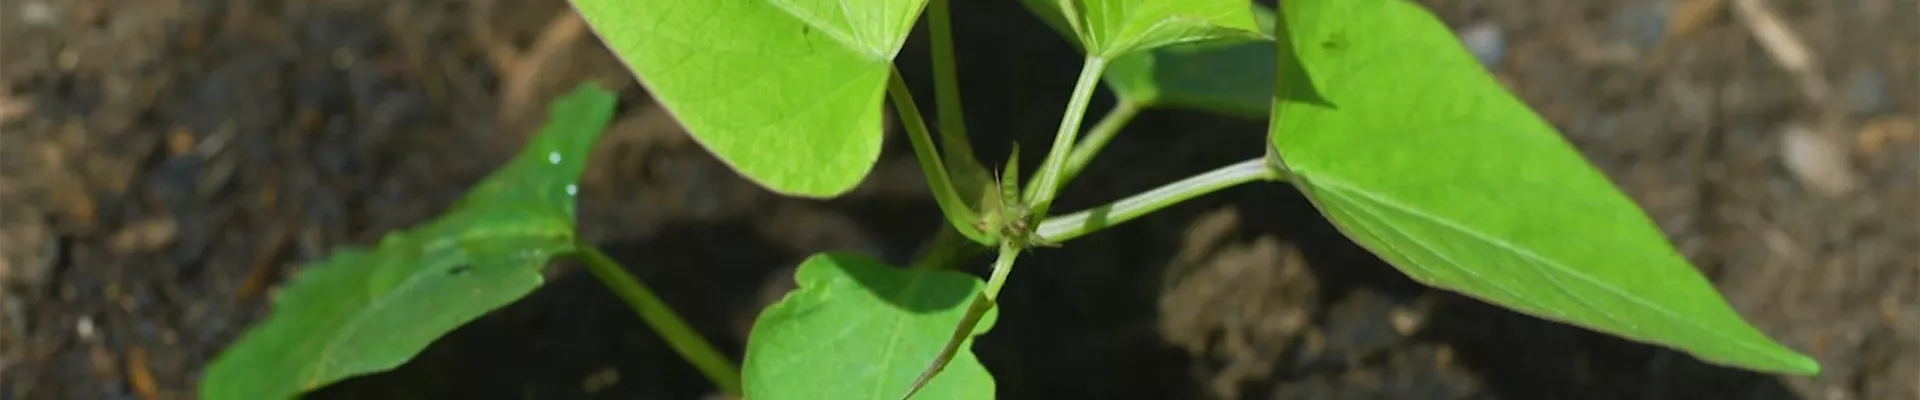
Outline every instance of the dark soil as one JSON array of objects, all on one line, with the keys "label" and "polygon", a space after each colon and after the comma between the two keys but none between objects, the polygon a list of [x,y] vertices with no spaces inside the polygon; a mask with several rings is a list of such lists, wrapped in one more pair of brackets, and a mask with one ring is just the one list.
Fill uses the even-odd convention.
[{"label": "dark soil", "polygon": [[[622,118],[597,152],[583,187],[583,228],[722,346],[737,353],[756,309],[778,291],[788,267],[813,251],[849,249],[903,262],[937,226],[937,214],[900,139],[860,192],[828,203],[779,198],[741,180],[680,133],[592,38],[568,29],[563,1],[352,0],[0,0],[0,197],[0,399],[189,399],[203,365],[264,311],[276,285],[335,245],[372,243],[384,232],[430,218],[523,143],[548,98],[585,79],[623,88]],[[1754,324],[1826,365],[1819,378],[1782,378],[1705,365],[1685,355],[1544,321],[1415,284],[1341,237],[1292,190],[1275,184],[1231,189],[1027,258],[1006,288],[1001,321],[976,348],[1006,398],[1546,399],[1920,399],[1920,113],[1920,4],[1895,0],[1781,0],[1768,2],[1807,40],[1833,96],[1810,101],[1732,13],[1688,14],[1698,0],[1426,0],[1461,32],[1497,32],[1499,43],[1481,48],[1497,73],[1631,194]],[[561,261],[544,289],[453,334],[401,369],[337,384],[315,398],[702,398],[713,390],[590,276]],[[1018,140],[1028,160],[1041,159],[1077,67],[1074,50],[1011,1],[956,2],[970,128],[982,155],[997,164]],[[1142,117],[1069,190],[1059,209],[1087,207],[1259,153],[1263,123],[1193,113],[1153,110]],[[926,55],[917,37],[900,56],[905,70],[921,75]]]}]

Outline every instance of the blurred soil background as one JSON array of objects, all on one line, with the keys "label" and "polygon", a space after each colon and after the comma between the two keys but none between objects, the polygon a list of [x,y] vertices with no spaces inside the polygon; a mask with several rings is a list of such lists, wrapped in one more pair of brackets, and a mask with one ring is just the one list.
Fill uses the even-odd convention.
[{"label": "blurred soil background", "polygon": [[[1002,320],[977,348],[1007,399],[1920,399],[1920,21],[1920,2],[1909,0],[1766,0],[1778,24],[1740,12],[1735,0],[1426,0],[1509,86],[1615,179],[1758,327],[1825,363],[1824,375],[1783,379],[1705,365],[1682,354],[1547,322],[1415,284],[1339,236],[1290,188],[1272,184],[1231,189],[1028,258],[1006,288]],[[680,132],[558,0],[64,0],[0,0],[0,334],[0,399],[190,399],[203,364],[265,312],[277,285],[335,245],[373,243],[383,232],[429,219],[523,143],[554,94],[591,79],[623,91],[622,111],[584,178],[582,227],[720,344],[737,354],[756,309],[780,293],[790,267],[812,251],[849,249],[903,262],[937,226],[937,215],[902,140],[894,139],[870,181],[848,198],[824,202],[778,198],[738,178]],[[402,369],[333,386],[313,398],[696,399],[713,390],[589,275],[561,261],[537,294],[457,331]],[[1028,160],[1041,159],[1078,66],[1074,50],[1012,1],[956,1],[962,77],[971,125],[981,155],[997,165],[1018,140]],[[1149,111],[1066,191],[1062,211],[1091,206],[1260,153],[1264,123],[1188,112]],[[923,38],[914,37],[900,59],[929,105]],[[1802,41],[1808,66],[1774,53],[1757,32],[1788,32]]]}]

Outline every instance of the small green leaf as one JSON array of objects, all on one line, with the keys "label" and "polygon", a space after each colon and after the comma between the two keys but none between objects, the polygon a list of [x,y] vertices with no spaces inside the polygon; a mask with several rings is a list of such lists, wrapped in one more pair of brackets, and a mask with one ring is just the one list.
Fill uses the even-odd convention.
[{"label": "small green leaf", "polygon": [[699,143],[744,176],[778,193],[811,197],[834,197],[853,189],[877,162],[882,140],[882,102],[892,61],[924,6],[926,0],[745,0],[741,1],[605,0],[572,0],[577,10],[620,59],[637,75],[658,102],[678,120]]},{"label": "small green leaf", "polygon": [[[1121,57],[1108,65],[1104,80],[1120,99],[1147,107],[1174,107],[1217,112],[1250,118],[1267,118],[1271,108],[1274,83],[1275,47],[1272,41],[1242,39],[1172,45],[1149,51],[1132,53]],[[1273,11],[1258,4],[1252,6],[1255,19],[1262,32],[1273,32]]]},{"label": "small green leaf", "polygon": [[1127,54],[1175,44],[1227,39],[1251,39],[1264,37],[1259,31],[1247,0],[1021,0],[1029,9],[1056,29],[1073,37],[1088,56],[1111,60]]},{"label": "small green leaf", "polygon": [[612,118],[615,97],[597,87],[583,86],[555,103],[543,132],[512,161],[473,189],[448,214],[412,229],[390,233],[373,249],[344,248],[298,275],[278,296],[271,315],[221,354],[207,370],[200,389],[203,399],[286,399],[349,377],[391,369],[404,363],[437,338],[487,312],[517,300],[543,283],[539,271],[551,257],[574,252],[575,182],[596,139]]},{"label": "small green leaf", "polygon": [[1279,76],[1312,76],[1306,81],[1282,79],[1271,141],[1291,179],[1344,233],[1415,279],[1533,315],[1690,352],[1705,361],[1770,372],[1812,374],[1820,370],[1816,361],[1779,345],[1744,321],[1638,208],[1551,127],[1493,79],[1441,22],[1413,3],[1400,0],[1284,1],[1283,30],[1290,33],[1279,54],[1296,54],[1300,70],[1282,69]]},{"label": "small green leaf", "polygon": [[[896,400],[903,396],[929,363],[938,357],[984,285],[977,277],[948,270],[898,268],[854,254],[826,253],[808,258],[796,272],[797,290],[764,311],[755,324],[747,346],[744,368],[746,398],[757,400],[805,399]],[[993,378],[969,351],[960,351],[944,371],[935,376],[913,398],[917,400],[962,399],[992,399],[995,392]],[[989,311],[972,334],[979,335],[992,327],[998,312]]]}]

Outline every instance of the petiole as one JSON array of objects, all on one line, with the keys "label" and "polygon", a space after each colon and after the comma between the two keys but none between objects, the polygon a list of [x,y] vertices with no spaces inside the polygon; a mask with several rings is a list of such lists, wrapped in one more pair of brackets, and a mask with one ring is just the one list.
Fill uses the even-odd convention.
[{"label": "petiole", "polygon": [[1270,167],[1266,156],[1233,164],[1175,182],[1109,204],[1070,214],[1045,219],[1034,233],[1042,240],[1053,243],[1059,243],[1110,227],[1190,199],[1222,189],[1253,181],[1266,180],[1281,180],[1281,174]]}]

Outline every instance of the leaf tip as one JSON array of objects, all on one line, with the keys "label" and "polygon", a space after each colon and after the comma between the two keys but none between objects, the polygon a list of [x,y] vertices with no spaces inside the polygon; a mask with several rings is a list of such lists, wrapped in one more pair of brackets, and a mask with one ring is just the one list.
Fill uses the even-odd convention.
[{"label": "leaf tip", "polygon": [[1821,373],[1822,367],[1818,360],[1806,355],[1797,352],[1787,351],[1785,373],[1804,376],[1815,376]]},{"label": "leaf tip", "polygon": [[1722,358],[1713,358],[1699,357],[1712,364],[1764,373],[1803,376],[1816,376],[1820,374],[1823,368],[1819,361],[1807,355],[1785,348],[1777,348],[1771,351],[1767,351],[1758,359],[1735,360]]},{"label": "leaf tip", "polygon": [[610,103],[616,100],[616,94],[598,82],[592,81],[587,81],[579,84],[561,97],[561,102],[574,102],[576,103],[587,102],[597,103],[606,102]]}]

